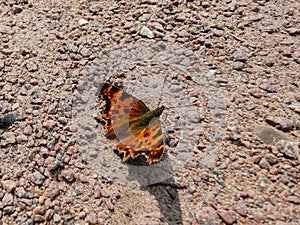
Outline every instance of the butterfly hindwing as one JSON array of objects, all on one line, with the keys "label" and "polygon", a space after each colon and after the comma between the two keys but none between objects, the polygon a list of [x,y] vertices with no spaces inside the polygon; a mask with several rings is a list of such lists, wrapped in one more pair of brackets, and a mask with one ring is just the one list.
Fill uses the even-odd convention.
[{"label": "butterfly hindwing", "polygon": [[144,155],[148,163],[159,161],[162,158],[164,150],[164,145],[160,122],[158,117],[162,112],[164,108],[161,107],[152,111],[141,101],[122,90],[108,83],[104,83],[100,93],[100,96],[107,102],[101,118],[106,122],[106,137],[111,138],[116,137],[120,143],[116,146],[119,153],[123,153],[123,160],[125,161],[131,158],[135,158],[140,155]]}]

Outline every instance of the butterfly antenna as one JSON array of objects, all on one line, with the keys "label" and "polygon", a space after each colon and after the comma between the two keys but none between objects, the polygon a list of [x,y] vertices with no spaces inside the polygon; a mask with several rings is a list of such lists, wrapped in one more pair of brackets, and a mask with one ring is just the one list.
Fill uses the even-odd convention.
[{"label": "butterfly antenna", "polygon": [[159,108],[162,98],[163,94],[162,96],[164,88],[167,77],[166,75],[164,78],[163,85],[161,90],[160,97],[158,102],[158,106]]},{"label": "butterfly antenna", "polygon": [[175,108],[179,108],[188,107],[193,107],[197,106],[194,104],[190,104],[192,105],[186,105],[178,106],[168,107],[164,108],[167,110]]}]

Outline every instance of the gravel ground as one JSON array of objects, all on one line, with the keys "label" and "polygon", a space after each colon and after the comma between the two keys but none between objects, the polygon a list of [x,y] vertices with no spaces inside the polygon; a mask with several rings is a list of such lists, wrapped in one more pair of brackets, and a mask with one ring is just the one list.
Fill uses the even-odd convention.
[{"label": "gravel ground", "polygon": [[[0,1],[0,179],[0,224],[175,224],[300,224],[300,38],[300,3],[296,1],[230,1],[183,1],[87,1],[5,1]],[[96,121],[101,105],[97,98],[100,83],[106,81],[115,83],[142,100],[151,108],[163,104],[167,108],[160,117],[166,142],[166,155],[162,162],[150,166],[122,163],[120,159],[112,150],[117,141],[106,140],[104,127]]]}]

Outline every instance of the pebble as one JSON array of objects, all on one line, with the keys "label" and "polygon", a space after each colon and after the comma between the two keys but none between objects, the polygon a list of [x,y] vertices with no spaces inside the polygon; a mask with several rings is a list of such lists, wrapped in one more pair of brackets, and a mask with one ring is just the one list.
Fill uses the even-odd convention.
[{"label": "pebble", "polygon": [[222,210],[218,210],[217,212],[220,217],[225,223],[229,225],[235,223],[237,221],[237,217],[235,212],[233,211]]},{"label": "pebble", "polygon": [[278,161],[278,159],[274,154],[270,153],[265,156],[265,157],[267,161],[271,164],[276,164]]},{"label": "pebble", "polygon": [[33,221],[36,222],[41,222],[45,221],[45,217],[41,215],[33,215]]},{"label": "pebble", "polygon": [[75,177],[74,175],[76,174],[72,171],[68,170],[63,170],[61,173],[61,174],[66,180],[70,182],[74,181]]},{"label": "pebble", "polygon": [[264,158],[262,158],[259,163],[259,166],[264,169],[268,169],[270,166],[269,162]]},{"label": "pebble", "polygon": [[16,191],[14,192],[16,196],[20,198],[25,196],[26,192],[24,188],[25,187],[18,187],[14,190]]},{"label": "pebble", "polygon": [[234,60],[237,61],[242,62],[246,62],[247,59],[245,55],[241,54],[237,54],[234,56]]},{"label": "pebble", "polygon": [[97,217],[96,213],[92,212],[90,213],[86,216],[85,221],[90,224],[97,224]]},{"label": "pebble", "polygon": [[289,28],[285,30],[291,35],[299,35],[300,33],[300,28]]},{"label": "pebble", "polygon": [[54,210],[52,209],[48,209],[45,214],[45,220],[49,220],[53,217],[54,213]]},{"label": "pebble", "polygon": [[101,10],[101,6],[98,4],[94,4],[92,5],[91,5],[89,9],[92,13],[96,14],[97,13]]},{"label": "pebble", "polygon": [[267,116],[266,118],[266,122],[271,125],[274,126],[278,129],[286,132],[292,130],[294,126],[293,124],[293,120],[292,120],[288,118],[281,117],[275,116]]},{"label": "pebble", "polygon": [[16,138],[17,143],[27,142],[28,141],[28,137],[26,135],[22,134],[20,136],[19,134]]},{"label": "pebble", "polygon": [[182,12],[183,13],[176,14],[174,18],[176,18],[174,19],[180,22],[182,22],[186,20],[186,14]]},{"label": "pebble", "polygon": [[34,208],[33,211],[34,214],[44,215],[46,211],[44,206],[38,206]]},{"label": "pebble", "polygon": [[16,142],[16,138],[14,133],[12,132],[4,132],[6,133],[2,134],[0,142],[1,144],[1,146],[5,146],[10,144],[14,144]]},{"label": "pebble", "polygon": [[289,105],[289,109],[290,108],[297,113],[299,113],[300,115],[300,103],[291,103],[293,104]]},{"label": "pebble", "polygon": [[0,60],[0,70],[2,70],[5,66],[5,64],[3,60]]},{"label": "pebble", "polygon": [[14,213],[15,209],[15,207],[13,206],[7,206],[3,208],[3,211],[5,215],[9,215],[13,213]]},{"label": "pebble", "polygon": [[244,201],[240,201],[237,205],[236,208],[236,212],[242,216],[245,217],[247,216],[247,207]]},{"label": "pebble", "polygon": [[17,186],[17,182],[10,180],[4,180],[6,181],[2,181],[2,185],[5,190],[9,193],[10,193],[15,190],[16,186]]},{"label": "pebble", "polygon": [[61,221],[62,218],[61,217],[59,214],[55,213],[53,216],[53,220],[56,224],[57,223],[60,221]]},{"label": "pebble", "polygon": [[153,33],[148,27],[144,26],[143,26],[140,32],[141,35],[150,39],[154,38],[154,34]]},{"label": "pebble", "polygon": [[92,53],[88,48],[84,47],[82,47],[79,51],[80,54],[84,57],[88,57],[92,55]]},{"label": "pebble", "polygon": [[31,182],[33,182],[35,184],[39,185],[43,184],[43,183],[45,179],[45,177],[39,172],[35,172],[29,175]]},{"label": "pebble", "polygon": [[85,25],[89,23],[88,21],[82,18],[82,20],[81,18],[78,22],[78,24],[81,26]]},{"label": "pebble", "polygon": [[282,140],[278,142],[278,151],[284,155],[286,157],[297,160],[298,158],[299,153],[299,149],[296,142],[287,140]]},{"label": "pebble", "polygon": [[29,125],[27,125],[24,129],[23,134],[27,135],[28,136],[32,134],[33,130],[31,126]]},{"label": "pebble", "polygon": [[44,197],[47,198],[53,199],[60,194],[60,190],[58,186],[57,185],[53,183],[54,184],[50,184],[48,188],[47,187],[44,193]]},{"label": "pebble", "polygon": [[50,171],[59,168],[60,164],[60,163],[56,158],[52,157],[47,157],[44,164]]},{"label": "pebble", "polygon": [[244,62],[236,61],[235,63],[234,61],[233,68],[235,70],[240,71],[245,67],[245,63]]},{"label": "pebble", "polygon": [[287,199],[288,201],[294,204],[295,204],[299,205],[300,203],[300,197],[293,195],[292,196],[288,196]]},{"label": "pebble", "polygon": [[276,89],[275,86],[267,83],[263,83],[258,86],[263,90],[268,92],[269,93],[276,93]]},{"label": "pebble", "polygon": [[8,206],[13,205],[13,195],[10,193],[5,193],[3,198],[2,199],[2,205],[4,206]]},{"label": "pebble", "polygon": [[27,70],[30,72],[34,72],[38,71],[38,67],[37,64],[36,64],[33,62],[28,62],[26,65]]},{"label": "pebble", "polygon": [[5,129],[12,125],[17,119],[18,115],[17,117],[17,114],[13,113],[7,113],[9,114],[0,115],[0,129]]}]

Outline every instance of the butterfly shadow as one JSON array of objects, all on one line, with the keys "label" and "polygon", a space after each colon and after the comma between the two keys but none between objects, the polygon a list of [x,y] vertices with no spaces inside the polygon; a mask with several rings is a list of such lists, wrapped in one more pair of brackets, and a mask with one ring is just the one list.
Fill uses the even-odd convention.
[{"label": "butterfly shadow", "polygon": [[143,191],[147,191],[155,197],[158,203],[160,209],[161,215],[161,221],[170,225],[176,225],[183,224],[182,217],[181,207],[178,195],[178,187],[176,187],[175,182],[171,160],[165,157],[161,162],[149,165],[146,163],[143,157],[138,157],[133,163],[129,161],[128,164],[128,175],[127,179],[129,180],[138,182],[138,183]]}]

